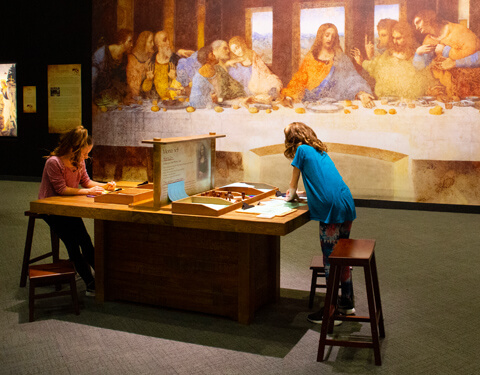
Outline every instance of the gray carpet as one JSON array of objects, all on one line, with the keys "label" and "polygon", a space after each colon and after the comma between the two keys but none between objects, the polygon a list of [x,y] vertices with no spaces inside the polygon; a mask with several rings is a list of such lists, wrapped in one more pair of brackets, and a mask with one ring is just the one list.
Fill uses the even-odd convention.
[{"label": "gray carpet", "polygon": [[[477,289],[480,242],[480,215],[467,214],[360,208],[352,230],[351,238],[373,238],[377,240],[376,254],[385,319],[386,338],[382,340],[382,367],[374,366],[373,350],[335,347],[326,349],[327,360],[320,364],[316,360],[320,327],[307,322],[310,275],[309,266],[312,256],[320,253],[317,222],[311,222],[282,239],[281,268],[281,299],[279,303],[262,308],[251,325],[245,326],[225,318],[129,303],[111,302],[100,305],[84,295],[85,286],[80,279],[77,283],[80,295],[81,313],[74,316],[68,296],[36,302],[36,322],[28,323],[28,288],[19,288],[19,281],[27,221],[22,213],[29,208],[29,201],[36,199],[39,183],[0,181],[0,254],[0,374],[355,374],[478,374],[479,332],[478,312],[480,302]],[[357,312],[367,313],[362,269],[353,272]],[[49,234],[47,225],[40,221],[36,228],[34,240],[34,255],[45,252],[49,246]],[[335,335],[368,336],[369,324],[347,322],[335,329]],[[93,221],[86,220],[89,231],[93,236]],[[320,306],[323,293],[317,293],[316,306]],[[62,244],[62,256],[67,257]]]}]

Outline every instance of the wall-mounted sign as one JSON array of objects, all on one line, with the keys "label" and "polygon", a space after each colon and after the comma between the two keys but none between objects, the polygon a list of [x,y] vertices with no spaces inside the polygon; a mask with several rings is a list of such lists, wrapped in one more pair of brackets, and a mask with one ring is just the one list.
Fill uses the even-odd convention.
[{"label": "wall-mounted sign", "polygon": [[68,64],[64,65],[48,65],[48,115],[49,133],[62,133],[75,127],[81,125],[81,64]]}]

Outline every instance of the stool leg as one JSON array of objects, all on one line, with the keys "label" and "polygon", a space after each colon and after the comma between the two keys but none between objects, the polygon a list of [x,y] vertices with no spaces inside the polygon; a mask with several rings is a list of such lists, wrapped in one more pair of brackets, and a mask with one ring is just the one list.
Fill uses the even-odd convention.
[{"label": "stool leg", "polygon": [[309,308],[310,310],[313,306],[313,303],[315,295],[316,289],[316,285],[317,281],[318,273],[316,269],[313,269],[312,272],[311,286],[309,298]]},{"label": "stool leg", "polygon": [[[52,251],[52,258],[54,263],[59,261],[59,238],[52,228],[50,228],[50,239]],[[59,292],[62,288],[62,287],[60,283],[59,283],[55,285],[55,290]]]},{"label": "stool leg", "polygon": [[34,309],[35,289],[34,282],[33,284],[30,280],[29,287],[29,321],[32,322],[34,321]]},{"label": "stool leg", "polygon": [[79,307],[77,290],[76,286],[76,282],[75,277],[73,277],[70,282],[70,284],[72,299],[74,307],[75,314],[78,315],[80,314]]},{"label": "stool leg", "polygon": [[60,248],[59,240],[60,242],[59,238],[52,228],[50,228],[50,235],[51,241],[52,255],[53,261],[54,263],[59,261],[59,246]]},{"label": "stool leg", "polygon": [[35,224],[35,217],[29,217],[27,232],[26,240],[25,244],[23,261],[22,266],[20,283],[20,287],[26,287],[26,282],[28,269],[31,253],[32,244]]},{"label": "stool leg", "polygon": [[[331,308],[332,300],[334,297],[335,281],[336,275],[338,271],[336,266],[331,266],[329,276],[327,283],[327,291],[324,306],[324,312],[319,342],[319,346],[318,350],[317,359],[318,362],[324,362],[324,352],[326,344],[326,340],[327,332],[329,328],[329,324],[331,315]],[[337,287],[337,294],[338,292],[338,285]]]},{"label": "stool leg", "polygon": [[373,289],[373,284],[370,264],[364,267],[365,279],[369,313],[370,322],[373,347],[374,351],[375,365],[380,366],[381,364],[380,346],[379,337],[377,326],[377,318],[375,305],[375,301]]},{"label": "stool leg", "polygon": [[334,278],[334,282],[333,286],[334,286],[333,292],[330,309],[331,312],[330,317],[328,329],[328,333],[333,333],[334,325],[334,316],[337,310],[338,300],[338,295],[339,287],[341,283],[342,267],[336,265],[335,269]]},{"label": "stool leg", "polygon": [[378,321],[380,337],[385,338],[385,333],[383,317],[383,311],[381,303],[380,291],[377,271],[376,264],[375,255],[373,252],[371,260],[371,269],[373,286],[375,298],[376,309],[379,315],[378,317]]}]

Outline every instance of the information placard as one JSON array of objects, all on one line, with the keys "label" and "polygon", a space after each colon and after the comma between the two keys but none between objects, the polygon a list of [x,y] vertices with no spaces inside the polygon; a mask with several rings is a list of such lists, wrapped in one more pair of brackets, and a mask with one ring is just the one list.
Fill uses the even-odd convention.
[{"label": "information placard", "polygon": [[64,65],[48,65],[48,115],[49,133],[63,133],[81,124],[81,64],[68,64]]}]

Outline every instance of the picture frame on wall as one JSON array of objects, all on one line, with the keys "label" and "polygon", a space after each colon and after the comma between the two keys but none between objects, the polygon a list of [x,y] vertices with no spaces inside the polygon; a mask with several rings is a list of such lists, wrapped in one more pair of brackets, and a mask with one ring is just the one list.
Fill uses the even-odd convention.
[{"label": "picture frame on wall", "polygon": [[4,64],[0,64],[0,137],[17,137],[17,105],[16,82],[16,63],[6,63]]},{"label": "picture frame on wall", "polygon": [[35,113],[37,112],[36,103],[36,86],[24,86],[23,89],[23,112],[26,113]]}]

